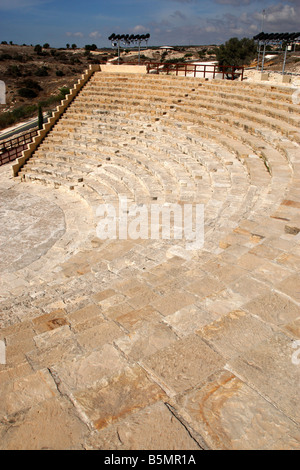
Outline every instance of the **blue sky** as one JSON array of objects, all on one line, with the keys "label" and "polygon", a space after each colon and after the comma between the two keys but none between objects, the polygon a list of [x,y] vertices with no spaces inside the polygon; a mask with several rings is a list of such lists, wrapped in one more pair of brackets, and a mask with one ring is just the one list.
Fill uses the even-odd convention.
[{"label": "blue sky", "polygon": [[251,37],[261,31],[262,25],[265,32],[289,32],[300,31],[300,0],[213,0],[209,1],[197,0],[51,0],[0,0],[0,42],[4,40],[20,44],[43,44],[47,42],[54,47],[65,47],[66,43],[75,43],[79,46],[94,43],[99,47],[110,47],[108,36],[112,33],[151,33],[149,45],[221,44],[231,37]]}]

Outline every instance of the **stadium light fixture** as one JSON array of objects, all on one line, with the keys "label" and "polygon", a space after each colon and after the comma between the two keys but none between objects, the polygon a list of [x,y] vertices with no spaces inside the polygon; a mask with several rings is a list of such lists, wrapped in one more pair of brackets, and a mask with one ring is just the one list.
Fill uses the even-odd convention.
[{"label": "stadium light fixture", "polygon": [[282,74],[284,74],[285,70],[286,61],[287,55],[288,50],[293,48],[291,47],[296,44],[300,39],[300,32],[288,33],[266,33],[262,32],[253,37],[254,41],[258,41],[258,56],[257,71],[259,68],[259,64],[261,47],[263,44],[263,53],[262,66],[261,70],[263,73],[264,66],[265,54],[267,45],[280,45],[282,49],[282,44],[285,43],[285,51],[283,67]]},{"label": "stadium light fixture", "polygon": [[118,49],[118,65],[120,62],[120,46],[121,44],[128,47],[134,47],[138,46],[139,55],[138,58],[138,63],[140,63],[140,55],[141,45],[144,41],[146,45],[147,45],[150,35],[149,33],[142,35],[127,34],[117,35],[114,33],[108,37],[109,42],[110,41],[111,41],[112,47],[117,47]]}]

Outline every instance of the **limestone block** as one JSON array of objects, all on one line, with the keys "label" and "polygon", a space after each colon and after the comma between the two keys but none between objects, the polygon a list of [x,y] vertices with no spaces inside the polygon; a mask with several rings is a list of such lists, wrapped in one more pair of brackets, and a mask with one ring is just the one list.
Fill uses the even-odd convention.
[{"label": "limestone block", "polygon": [[149,380],[146,374],[138,365],[131,368],[127,367],[121,372],[110,378],[108,382],[99,386],[95,386],[85,390],[75,393],[74,398],[85,414],[98,430],[100,430],[140,409],[162,400],[166,398],[165,394],[161,388],[155,383]]},{"label": "limestone block", "polygon": [[267,73],[261,73],[261,80],[264,81],[268,81],[269,79],[269,74]]},{"label": "limestone block", "polygon": [[197,437],[192,436],[181,422],[175,417],[164,403],[160,402],[133,413],[119,422],[93,434],[87,443],[88,448],[94,449],[109,450],[174,450],[178,451],[183,450],[200,450],[201,448],[197,441]]},{"label": "limestone block", "polygon": [[233,374],[227,371],[220,371],[213,376],[198,388],[178,398],[178,411],[187,413],[190,425],[203,437],[209,447],[215,450],[262,450],[295,449],[299,448],[299,431],[297,426],[278,409]]},{"label": "limestone block", "polygon": [[282,79],[282,83],[291,83],[292,79],[292,77],[287,75],[283,75]]},{"label": "limestone block", "polygon": [[17,417],[6,425],[0,423],[0,450],[81,450],[83,442],[87,433],[87,426],[79,419],[70,403],[66,399],[60,398],[54,398],[44,402],[40,407],[34,399],[30,405],[22,415]]},{"label": "limestone block", "polygon": [[181,393],[196,385],[218,369],[224,364],[224,359],[206,344],[201,338],[194,335],[190,335],[182,339],[174,342],[169,346],[144,359],[142,362],[145,367],[153,373],[168,391],[172,397],[177,393]]},{"label": "limestone block", "polygon": [[29,408],[33,403],[37,404],[57,396],[58,394],[55,384],[47,370],[41,370],[36,372],[3,384],[1,388],[0,417],[9,416]]},{"label": "limestone block", "polygon": [[270,401],[287,416],[295,422],[300,423],[300,411],[297,405],[299,401],[300,369],[298,365],[293,364],[292,357],[294,351],[292,347],[292,340],[288,337],[281,333],[277,333],[251,350],[228,362],[228,367],[234,374],[238,376],[256,390],[260,395],[264,396]]}]

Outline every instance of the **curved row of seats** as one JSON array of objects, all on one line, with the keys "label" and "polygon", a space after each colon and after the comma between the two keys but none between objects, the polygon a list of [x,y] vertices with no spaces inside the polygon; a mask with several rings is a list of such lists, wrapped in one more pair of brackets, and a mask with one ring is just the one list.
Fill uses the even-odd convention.
[{"label": "curved row of seats", "polygon": [[[107,75],[100,72],[95,74],[73,102],[21,172],[22,180],[36,181],[74,189],[89,200],[94,210],[99,203],[118,202],[119,196],[126,196],[128,200],[140,203],[163,202],[194,202],[206,204],[207,225],[224,225],[230,214],[234,225],[248,215],[261,211],[272,211],[281,200],[290,183],[293,172],[290,154],[296,151],[299,134],[297,127],[299,120],[296,106],[291,102],[291,90],[286,88],[264,88],[262,98],[261,87],[223,81],[211,81],[170,77]],[[288,122],[283,121],[284,111],[288,112]],[[288,136],[289,150],[284,147]]]}]

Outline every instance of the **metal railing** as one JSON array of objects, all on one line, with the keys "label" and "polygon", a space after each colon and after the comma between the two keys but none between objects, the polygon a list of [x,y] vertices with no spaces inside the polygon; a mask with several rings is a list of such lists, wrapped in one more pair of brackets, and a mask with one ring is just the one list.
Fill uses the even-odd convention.
[{"label": "metal railing", "polygon": [[[170,74],[178,76],[205,78],[213,78],[228,79],[232,80],[239,79],[243,80],[245,67],[243,66],[238,67],[234,66],[220,66],[216,64],[211,64],[177,63],[167,63],[145,62],[141,64],[136,62],[130,62],[128,63],[122,63],[121,65],[131,66],[142,65],[146,66],[148,74]],[[108,63],[104,62],[99,65],[106,65]],[[118,64],[111,63],[109,65],[116,65]]]},{"label": "metal railing", "polygon": [[178,76],[187,76],[203,78],[209,78],[216,79],[214,78],[228,79],[232,80],[239,79],[244,80],[244,67],[226,66],[222,66],[210,64],[197,64],[175,63],[176,64],[168,63],[149,63],[144,64],[147,66],[147,73],[166,74],[170,74]]},{"label": "metal railing", "polygon": [[17,137],[10,139],[11,140],[0,141],[0,166],[10,162],[18,158],[22,155],[23,150],[27,149],[27,146],[32,142],[33,138],[37,136],[38,130],[34,130],[27,133]]}]

